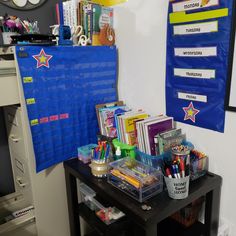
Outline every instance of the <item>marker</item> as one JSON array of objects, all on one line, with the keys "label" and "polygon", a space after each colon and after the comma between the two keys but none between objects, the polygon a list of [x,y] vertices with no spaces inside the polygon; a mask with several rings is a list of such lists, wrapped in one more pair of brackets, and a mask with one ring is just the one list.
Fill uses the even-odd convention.
[{"label": "marker", "polygon": [[185,175],[188,176],[190,173],[189,174],[190,170],[190,158],[191,157],[187,156],[186,161],[185,171]]},{"label": "marker", "polygon": [[174,165],[175,167],[177,178],[181,179],[179,178],[181,178],[179,171],[178,165]]},{"label": "marker", "polygon": [[169,168],[166,168],[166,175],[168,178],[172,178],[172,176]]},{"label": "marker", "polygon": [[175,165],[172,165],[171,167],[173,175],[174,175],[174,178],[178,178],[175,167]]},{"label": "marker", "polygon": [[180,168],[182,178],[185,177],[185,170],[184,166],[184,162],[181,158],[179,166]]}]

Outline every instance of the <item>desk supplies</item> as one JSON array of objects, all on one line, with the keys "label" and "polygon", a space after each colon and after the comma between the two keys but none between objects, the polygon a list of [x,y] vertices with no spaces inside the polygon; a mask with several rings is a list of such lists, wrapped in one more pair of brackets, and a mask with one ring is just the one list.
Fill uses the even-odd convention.
[{"label": "desk supplies", "polygon": [[162,154],[166,152],[171,151],[171,148],[175,146],[180,145],[184,142],[186,141],[186,135],[184,134],[182,134],[182,130],[180,128],[178,129],[175,128],[158,134],[154,136],[155,150],[156,155]]},{"label": "desk supplies", "polygon": [[164,179],[165,179],[169,197],[173,198],[174,199],[183,199],[187,197],[188,196],[189,186],[190,174],[189,176],[190,170],[190,155],[189,157],[190,152],[190,148],[188,146],[180,145],[179,145],[172,148],[172,159],[170,162],[169,160],[165,161],[164,169],[165,173]]},{"label": "desk supplies", "polygon": [[108,172],[108,163],[110,162],[111,146],[105,141],[98,141],[98,146],[92,149],[92,158],[90,166],[91,167],[91,171],[94,176],[102,178],[102,177],[106,177]]},{"label": "desk supplies", "polygon": [[207,172],[209,164],[209,159],[207,155],[206,154],[195,149],[192,149],[190,153],[190,178],[191,180],[195,180],[202,176],[204,176]]},{"label": "desk supplies", "polygon": [[116,149],[114,160],[118,160],[121,159],[121,150],[120,146],[117,146]]},{"label": "desk supplies", "polygon": [[165,181],[167,188],[169,197],[175,199],[183,199],[188,197],[189,187],[189,176],[184,177],[180,178],[171,178],[164,176]]},{"label": "desk supplies", "polygon": [[110,170],[108,176],[108,182],[114,186],[132,197],[137,201],[142,202],[148,199],[162,191],[163,185],[162,178],[162,174],[160,170],[147,166],[142,163],[130,158],[124,158],[117,161],[109,163]]},{"label": "desk supplies", "polygon": [[135,146],[133,146],[123,143],[119,141],[117,140],[119,139],[114,139],[113,138],[112,143],[114,146],[116,150],[119,147],[121,150],[121,157],[128,157],[135,158]]},{"label": "desk supplies", "polygon": [[53,35],[39,34],[24,34],[20,35],[13,35],[11,36],[12,40],[11,44],[34,44],[53,45],[55,44],[55,39],[57,38]]},{"label": "desk supplies", "polygon": [[77,152],[78,150],[78,159],[82,161],[84,164],[85,162],[85,164],[90,162],[92,157],[92,149],[96,148],[97,146],[97,144],[89,144],[84,146],[78,147]]},{"label": "desk supplies", "polygon": [[[206,196],[206,204],[204,204],[205,215],[210,216],[205,218],[204,225],[198,222],[192,227],[187,230],[189,231],[184,230],[183,227],[177,228],[179,235],[203,235],[207,232],[210,232],[213,226],[218,225],[220,202],[220,192],[222,181],[221,177],[212,173],[207,174],[201,181],[196,181],[193,187],[189,193],[189,197],[180,201],[174,201],[167,197],[166,193],[160,194],[144,203],[152,208],[150,211],[145,211],[140,207],[143,205],[133,199],[122,192],[117,190],[104,179],[96,180],[90,173],[89,167],[76,159],[72,159],[64,162],[65,176],[70,176],[71,177],[66,179],[66,189],[69,194],[67,194],[68,200],[69,201],[68,208],[70,215],[82,216],[84,212],[82,208],[78,207],[78,201],[71,201],[71,199],[77,199],[77,186],[73,184],[78,180],[86,180],[86,183],[100,193],[103,199],[113,203],[125,212],[127,212],[127,216],[135,225],[131,228],[128,223],[129,235],[138,235],[139,231],[146,235],[150,235],[150,231],[155,236],[158,234],[160,228],[160,235],[177,235],[175,231],[173,233],[173,221],[169,224],[169,219],[170,214],[179,210],[183,206],[187,206],[191,200],[197,199],[202,196]],[[80,217],[72,217],[70,220],[71,231],[76,232],[80,232]],[[92,217],[88,217],[86,221],[95,229],[96,227],[95,222],[90,220]],[[118,227],[114,227],[112,231],[109,231],[110,235],[116,235],[120,225]],[[157,224],[164,223],[164,228],[160,227],[157,233]],[[102,228],[101,233],[106,233],[107,231]],[[200,231],[196,232],[196,227]],[[216,201],[212,201],[212,199],[216,199]],[[135,230],[135,232],[129,232]]]},{"label": "desk supplies", "polygon": [[81,202],[83,202],[91,211],[95,211],[96,216],[106,224],[108,225],[119,219],[124,216],[125,216],[125,214],[115,207],[106,207],[101,204],[96,198],[96,192],[84,183],[80,183],[79,188],[81,196]]},{"label": "desk supplies", "polygon": [[64,25],[60,25],[59,28],[59,37],[58,44],[61,45],[72,45],[73,43],[73,41],[71,39],[71,30],[69,26]]}]

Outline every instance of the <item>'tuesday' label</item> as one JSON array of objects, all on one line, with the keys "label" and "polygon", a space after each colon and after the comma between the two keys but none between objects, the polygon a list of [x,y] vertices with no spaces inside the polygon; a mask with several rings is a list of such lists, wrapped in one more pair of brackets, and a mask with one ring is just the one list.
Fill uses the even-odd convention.
[{"label": "'tuesday' label", "polygon": [[203,95],[196,94],[186,93],[178,92],[178,98],[181,99],[195,101],[202,102],[206,103],[207,101],[207,96]]},{"label": "'tuesday' label", "polygon": [[204,57],[217,56],[217,47],[197,47],[193,48],[174,48],[174,50],[175,56],[186,57]]},{"label": "'tuesday' label", "polygon": [[188,69],[178,68],[174,68],[174,75],[176,76],[192,78],[207,79],[214,79],[215,77],[215,70],[199,69]]},{"label": "'tuesday' label", "polygon": [[182,25],[174,26],[174,35],[180,35],[197,34],[206,33],[217,32],[218,30],[218,21],[213,21],[215,22],[208,22],[204,23],[192,24]]},{"label": "'tuesday' label", "polygon": [[185,11],[197,9],[202,8],[218,5],[219,5],[219,0],[209,0],[211,1],[203,0],[192,0],[188,1],[182,1],[177,3],[173,3],[172,5],[173,9],[173,12]]}]

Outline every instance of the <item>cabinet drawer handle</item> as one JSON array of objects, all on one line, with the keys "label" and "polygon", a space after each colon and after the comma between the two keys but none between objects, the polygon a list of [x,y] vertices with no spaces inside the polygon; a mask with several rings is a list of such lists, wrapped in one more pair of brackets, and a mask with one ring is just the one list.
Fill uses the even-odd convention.
[{"label": "cabinet drawer handle", "polygon": [[13,135],[10,136],[10,137],[12,141],[16,143],[20,141],[21,140]]},{"label": "cabinet drawer handle", "polygon": [[21,178],[17,178],[16,181],[19,186],[23,188],[28,184],[22,182]]}]

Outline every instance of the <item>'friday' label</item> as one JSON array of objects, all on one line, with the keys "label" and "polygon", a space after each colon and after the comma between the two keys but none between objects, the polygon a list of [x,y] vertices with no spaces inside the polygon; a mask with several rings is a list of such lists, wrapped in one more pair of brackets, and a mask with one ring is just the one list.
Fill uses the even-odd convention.
[{"label": "'friday' label", "polygon": [[202,102],[206,103],[207,101],[207,96],[203,95],[202,95],[187,93],[178,92],[178,98],[181,99],[195,101]]},{"label": "'friday' label", "polygon": [[184,35],[195,34],[206,33],[217,32],[218,30],[218,21],[213,21],[215,22],[209,22],[196,24],[192,24],[182,25],[174,26],[174,35]]},{"label": "'friday' label", "polygon": [[174,68],[174,75],[177,76],[191,78],[208,79],[214,79],[215,77],[215,70],[198,69],[186,69],[178,68]]},{"label": "'friday' label", "polygon": [[175,48],[174,50],[175,56],[186,57],[204,57],[217,56],[217,47],[197,47],[193,48]]}]

